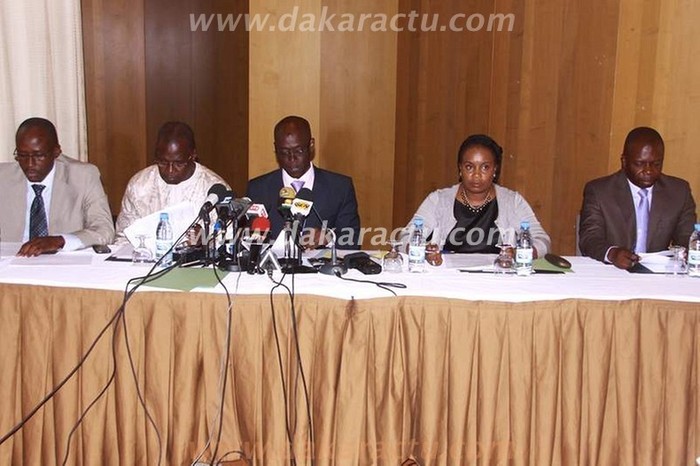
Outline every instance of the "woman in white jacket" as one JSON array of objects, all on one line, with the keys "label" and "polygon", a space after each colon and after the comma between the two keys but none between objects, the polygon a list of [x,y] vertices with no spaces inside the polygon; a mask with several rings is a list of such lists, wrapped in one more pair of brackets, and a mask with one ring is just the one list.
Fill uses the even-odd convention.
[{"label": "woman in white jacket", "polygon": [[[453,186],[437,190],[429,194],[420,206],[414,216],[422,217],[424,222],[424,233],[426,237],[432,235],[430,242],[438,245],[441,250],[464,253],[497,253],[501,242],[513,244],[522,221],[529,222],[535,257],[543,257],[551,247],[550,238],[541,226],[529,204],[520,194],[497,184],[502,161],[502,149],[491,137],[484,135],[471,135],[463,142],[459,150],[457,163],[460,182]],[[410,232],[412,225],[411,221],[405,231]]]}]

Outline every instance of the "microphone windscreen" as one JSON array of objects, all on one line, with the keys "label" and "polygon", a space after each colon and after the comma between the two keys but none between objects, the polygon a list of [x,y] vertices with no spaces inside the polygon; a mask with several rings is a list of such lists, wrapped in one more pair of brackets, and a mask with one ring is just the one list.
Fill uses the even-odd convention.
[{"label": "microphone windscreen", "polygon": [[266,209],[264,204],[252,204],[248,210],[246,214],[250,217],[256,216],[263,217],[268,217],[267,209]]},{"label": "microphone windscreen", "polygon": [[298,199],[302,199],[304,200],[313,202],[314,199],[313,194],[311,190],[307,188],[303,188],[297,193],[296,194],[296,198]]},{"label": "microphone windscreen", "polygon": [[265,232],[271,230],[271,223],[268,217],[255,217],[251,224],[251,230],[256,231]]},{"label": "microphone windscreen", "polygon": [[216,183],[209,188],[208,194],[214,194],[220,199],[224,197],[228,191],[228,190],[224,185],[220,183]]},{"label": "microphone windscreen", "polygon": [[289,187],[284,187],[280,190],[279,195],[279,197],[283,199],[294,199],[296,196],[296,192],[293,188]]}]

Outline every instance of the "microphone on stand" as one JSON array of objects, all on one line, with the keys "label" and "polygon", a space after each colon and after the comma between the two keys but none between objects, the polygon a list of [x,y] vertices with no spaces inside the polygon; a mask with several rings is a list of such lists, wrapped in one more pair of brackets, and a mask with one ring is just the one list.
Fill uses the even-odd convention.
[{"label": "microphone on stand", "polygon": [[213,184],[208,192],[208,195],[200,210],[199,215],[204,227],[204,252],[206,260],[213,260],[216,256],[216,247],[214,246],[213,251],[210,242],[213,238],[210,238],[210,223],[211,222],[210,213],[216,206],[220,202],[225,198],[230,191],[221,183]]},{"label": "microphone on stand", "polygon": [[343,275],[347,272],[347,268],[343,261],[339,261],[337,257],[336,241],[337,239],[335,232],[332,230],[328,230],[331,232],[332,238],[331,261],[328,263],[324,264],[320,267],[319,272],[325,274],[338,276]]},{"label": "microphone on stand", "polygon": [[235,220],[240,220],[248,211],[253,204],[253,202],[249,197],[236,198],[234,193],[232,191],[228,191],[224,198],[217,203],[216,207],[222,217],[226,217],[226,219]]},{"label": "microphone on stand", "polygon": [[297,193],[293,188],[287,187],[283,187],[279,193],[278,210],[279,212],[285,220],[290,219],[291,215],[291,207]]},{"label": "microphone on stand", "polygon": [[266,209],[264,204],[257,204],[253,203],[248,209],[245,215],[249,218],[257,217],[261,217],[268,218],[268,213]]},{"label": "microphone on stand", "polygon": [[248,258],[247,273],[252,274],[256,273],[259,269],[259,264],[263,250],[270,246],[266,242],[271,226],[269,219],[265,217],[256,217],[251,224],[251,236],[243,241],[249,244],[249,253]]},{"label": "microphone on stand", "polygon": [[[302,188],[297,194],[296,198],[293,202],[292,213],[304,218],[312,211],[323,226],[323,220],[317,210],[313,205],[313,192],[307,188]],[[325,274],[338,276],[347,273],[347,268],[342,260],[338,260],[336,247],[337,237],[333,229],[328,229],[332,236],[331,251],[331,261],[321,266],[318,272]]]},{"label": "microphone on stand", "polygon": [[218,183],[211,186],[208,192],[208,195],[200,210],[200,217],[206,215],[223,199],[224,199],[229,192],[223,184]]},{"label": "microphone on stand", "polygon": [[296,196],[296,191],[292,188],[288,187],[284,187],[279,191],[278,210],[284,221],[284,233],[285,237],[284,246],[284,262],[288,265],[291,263],[296,263],[296,259],[293,258],[292,225],[293,217],[291,211],[292,204]]}]

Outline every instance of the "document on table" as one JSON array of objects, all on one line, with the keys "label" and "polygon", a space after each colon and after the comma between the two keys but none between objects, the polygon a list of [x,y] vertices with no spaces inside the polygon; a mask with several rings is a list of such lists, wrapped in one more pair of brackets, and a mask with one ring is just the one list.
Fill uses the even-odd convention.
[{"label": "document on table", "polygon": [[5,259],[14,257],[21,247],[22,243],[16,242],[2,242],[0,245],[0,258]]},{"label": "document on table", "polygon": [[658,251],[660,252],[646,253],[639,253],[640,263],[645,267],[654,273],[665,273],[666,267],[669,263],[673,254],[673,252],[669,250]]},{"label": "document on table", "polygon": [[90,265],[92,262],[92,255],[88,254],[71,252],[59,252],[55,254],[45,254],[33,257],[13,257],[10,262],[11,265],[26,266],[61,266],[84,265]]},{"label": "document on table", "polygon": [[173,232],[173,239],[177,239],[190,225],[196,218],[199,211],[198,207],[189,202],[183,202],[167,208],[153,213],[136,221],[124,230],[124,234],[134,247],[139,246],[139,241],[138,236],[145,235],[145,245],[153,252],[155,252],[155,238],[157,226],[159,222],[161,213],[168,213],[170,222]]}]

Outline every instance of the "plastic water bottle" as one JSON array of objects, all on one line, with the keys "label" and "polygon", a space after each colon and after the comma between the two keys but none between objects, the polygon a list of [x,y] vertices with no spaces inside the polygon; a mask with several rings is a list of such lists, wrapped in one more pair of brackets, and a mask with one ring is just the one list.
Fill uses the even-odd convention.
[{"label": "plastic water bottle", "polygon": [[533,250],[532,241],[529,228],[530,226],[528,221],[521,221],[520,230],[518,237],[516,251],[516,274],[522,276],[528,276],[532,274],[533,254]]},{"label": "plastic water bottle", "polygon": [[700,277],[700,223],[696,223],[694,226],[694,231],[690,237],[688,249],[688,275],[692,277]]},{"label": "plastic water bottle", "polygon": [[167,252],[169,254],[161,260],[161,265],[166,266],[172,262],[172,251],[168,252],[171,248],[173,244],[173,231],[169,219],[168,213],[161,213],[159,222],[156,231],[156,260],[160,260]]},{"label": "plastic water bottle", "polygon": [[413,221],[413,229],[410,240],[409,247],[409,257],[408,266],[409,272],[415,272],[417,273],[424,272],[426,268],[426,262],[425,253],[426,245],[423,233],[423,227],[424,223],[422,217],[415,217]]}]

